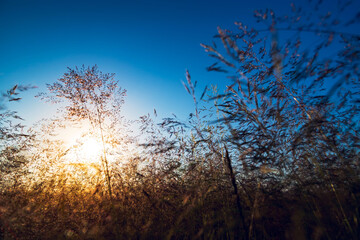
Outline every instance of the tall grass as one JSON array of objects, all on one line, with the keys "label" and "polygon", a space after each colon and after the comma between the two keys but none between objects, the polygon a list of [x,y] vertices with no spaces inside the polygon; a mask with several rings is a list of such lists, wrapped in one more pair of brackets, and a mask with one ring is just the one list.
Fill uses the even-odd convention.
[{"label": "tall grass", "polygon": [[[238,31],[234,32],[218,28],[217,40],[222,46],[202,44],[206,51],[216,62],[207,69],[227,75],[228,83],[219,87],[223,92],[204,90],[199,98],[196,87],[187,71],[184,86],[194,100],[195,110],[185,121],[174,118],[166,118],[158,125],[149,115],[139,118],[142,144],[131,140],[125,144],[138,144],[130,156],[113,154],[114,161],[107,161],[106,166],[100,164],[63,164],[62,160],[67,151],[61,143],[49,136],[58,123],[49,121],[27,143],[26,148],[16,148],[20,144],[13,144],[12,148],[2,149],[1,163],[21,160],[21,164],[3,167],[0,192],[0,238],[7,239],[357,239],[360,233],[359,216],[360,197],[359,164],[359,80],[358,76],[360,36],[329,28],[337,16],[330,15],[321,19],[319,28],[314,25],[314,15],[308,15],[294,6],[292,13],[286,17],[278,17],[271,11],[257,11],[254,16],[267,28],[258,30],[237,22]],[[116,148],[130,149],[122,145],[125,138],[118,127],[118,107],[109,120],[101,119],[99,111],[74,111],[73,115],[94,119],[95,128],[111,129],[116,139],[103,138],[102,143],[112,142]],[[313,34],[317,44],[306,48],[300,43],[304,34]],[[345,28],[359,20],[357,15],[338,23]],[[107,104],[100,102],[105,114]],[[108,159],[112,154],[104,147]],[[335,55],[327,55],[328,51],[335,51]],[[319,3],[315,3],[314,9],[319,9]],[[280,35],[290,37],[281,40]],[[88,99],[82,99],[85,107]],[[80,81],[82,76],[74,74]],[[289,30],[296,35],[288,35]]]}]

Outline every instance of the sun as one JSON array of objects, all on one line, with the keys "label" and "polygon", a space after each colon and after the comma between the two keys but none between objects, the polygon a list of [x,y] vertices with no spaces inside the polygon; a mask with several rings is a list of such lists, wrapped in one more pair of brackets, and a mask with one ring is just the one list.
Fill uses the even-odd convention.
[{"label": "sun", "polygon": [[61,157],[61,163],[72,165],[81,164],[96,165],[102,168],[104,163],[118,163],[120,156],[123,162],[124,156],[132,152],[123,149],[123,146],[117,138],[109,131],[103,131],[104,134],[102,138],[102,132],[97,131],[90,125],[86,122],[79,122],[79,124],[75,125],[68,124],[65,129],[60,130],[58,137],[62,140],[65,154]]},{"label": "sun", "polygon": [[87,158],[97,158],[102,155],[101,154],[102,150],[101,143],[94,138],[90,138],[87,138],[82,145],[80,150],[83,155]]},{"label": "sun", "polygon": [[103,153],[103,147],[102,142],[97,139],[96,137],[88,135],[77,139],[75,143],[70,147],[70,151],[66,154],[66,158],[69,163],[78,163],[91,164],[95,163],[96,164],[100,164]]}]

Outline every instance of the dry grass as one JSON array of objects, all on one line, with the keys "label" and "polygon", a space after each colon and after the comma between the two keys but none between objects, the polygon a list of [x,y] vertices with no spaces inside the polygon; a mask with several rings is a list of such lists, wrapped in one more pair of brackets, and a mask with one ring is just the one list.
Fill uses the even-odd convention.
[{"label": "dry grass", "polygon": [[[90,121],[93,133],[101,134],[103,155],[98,164],[67,164],[61,161],[68,151],[60,142],[50,137],[54,129],[63,122],[46,122],[36,134],[19,135],[19,130],[0,126],[1,139],[9,146],[1,150],[0,213],[0,239],[276,239],[357,239],[360,233],[359,216],[360,197],[359,132],[359,80],[358,76],[360,36],[332,30],[313,29],[313,17],[293,7],[290,17],[277,18],[272,11],[256,12],[255,17],[268,27],[264,30],[250,29],[240,22],[236,33],[219,28],[217,37],[222,47],[215,45],[202,45],[216,62],[207,70],[225,73],[228,81],[220,94],[215,86],[211,94],[206,87],[199,100],[189,72],[186,72],[185,88],[193,98],[196,110],[185,122],[170,117],[156,125],[148,115],[139,119],[144,144],[134,145],[137,151],[126,156],[121,151],[129,153],[126,144],[135,144],[124,132],[123,120],[119,115],[125,92],[119,89],[113,74],[103,74],[95,68],[70,69],[59,81],[64,85],[54,84],[49,88],[54,94],[49,99],[64,98],[69,100],[67,120],[75,118]],[[315,34],[318,44],[305,50],[300,41],[304,34]],[[295,37],[280,41],[277,34],[281,31],[296,32]],[[325,26],[332,26],[333,17],[329,16],[319,21]],[[0,123],[17,116],[3,113]],[[329,58],[326,54],[330,50],[336,52],[336,57]],[[356,23],[360,17],[356,15],[352,22]]]}]

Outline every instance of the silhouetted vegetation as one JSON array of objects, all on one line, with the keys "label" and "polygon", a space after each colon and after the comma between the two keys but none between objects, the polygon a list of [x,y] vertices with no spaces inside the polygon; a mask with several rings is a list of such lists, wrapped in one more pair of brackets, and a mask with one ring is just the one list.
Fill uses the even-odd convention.
[{"label": "silhouetted vegetation", "polygon": [[[224,74],[224,86],[207,86],[199,95],[188,71],[184,87],[194,100],[195,111],[186,119],[166,118],[159,124],[149,115],[140,117],[137,123],[127,121],[120,113],[126,92],[119,87],[112,74],[103,74],[95,67],[69,68],[62,78],[48,86],[50,92],[38,95],[59,104],[59,114],[40,122],[26,133],[19,132],[20,125],[11,125],[14,119],[21,118],[13,112],[1,108],[0,211],[0,239],[357,239],[360,233],[359,216],[360,197],[359,134],[359,99],[360,36],[355,33],[359,29],[360,15],[348,15],[351,4],[339,1],[336,14],[321,10],[325,7],[320,2],[313,2],[313,12],[306,13],[292,3],[290,15],[278,16],[271,10],[254,12],[261,28],[252,28],[238,22],[236,32],[219,28],[212,45],[202,44],[205,50],[216,61],[206,69]],[[82,134],[77,141],[67,144],[59,135],[70,127],[81,128]],[[89,138],[97,139],[101,151],[90,161],[83,152]],[[3,96],[15,102],[16,86]],[[140,126],[141,137],[130,131],[130,126]]]}]

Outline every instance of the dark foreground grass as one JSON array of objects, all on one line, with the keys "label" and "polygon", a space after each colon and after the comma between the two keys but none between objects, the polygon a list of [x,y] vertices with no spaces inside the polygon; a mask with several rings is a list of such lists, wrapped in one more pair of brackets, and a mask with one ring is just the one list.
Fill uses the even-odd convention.
[{"label": "dark foreground grass", "polygon": [[239,192],[244,216],[246,230],[244,228],[237,213],[236,202],[230,183],[211,184],[205,180],[191,183],[177,182],[154,184],[142,184],[122,186],[113,186],[114,193],[113,199],[109,200],[108,195],[99,188],[87,189],[82,189],[75,186],[68,186],[56,192],[52,191],[52,186],[40,186],[34,190],[11,189],[1,192],[0,201],[1,239],[250,239],[356,239],[359,232],[358,211],[360,195],[357,184],[344,186],[336,190],[336,194],[324,185],[315,185],[306,189],[295,187],[286,191],[266,188],[261,186],[247,186]]},{"label": "dark foreground grass", "polygon": [[[258,29],[236,22],[237,32],[219,28],[215,40],[221,44],[202,45],[215,61],[207,70],[225,74],[226,83],[220,86],[206,87],[199,98],[195,89],[197,85],[187,70],[185,88],[194,100],[195,110],[185,121],[167,117],[161,124],[154,124],[149,115],[140,117],[141,132],[147,144],[136,145],[134,154],[123,145],[134,142],[125,133],[128,128],[120,114],[125,93],[114,79],[114,74],[104,74],[95,67],[69,69],[56,83],[49,85],[50,99],[58,98],[68,100],[64,116],[44,123],[44,127],[37,132],[26,135],[19,131],[21,125],[12,125],[12,119],[19,119],[15,112],[0,112],[0,140],[10,147],[1,149],[0,160],[0,222],[0,239],[315,239],[359,239],[360,173],[359,163],[360,129],[359,93],[360,39],[358,32],[360,13],[348,14],[343,10],[352,5],[348,2],[339,2],[334,14],[327,10],[326,3],[310,1],[315,11],[304,12],[293,4],[289,15],[278,17],[272,10],[256,11],[255,18],[264,25]],[[65,160],[68,150],[52,138],[56,128],[62,129],[65,120],[91,122],[93,136],[100,136],[102,148],[101,160],[92,167],[87,163],[70,163]],[[9,101],[16,101],[21,98],[13,98],[17,85],[8,92]],[[310,38],[316,44],[307,44]],[[112,164],[111,158],[120,164]],[[126,159],[124,152],[131,156]]]}]

